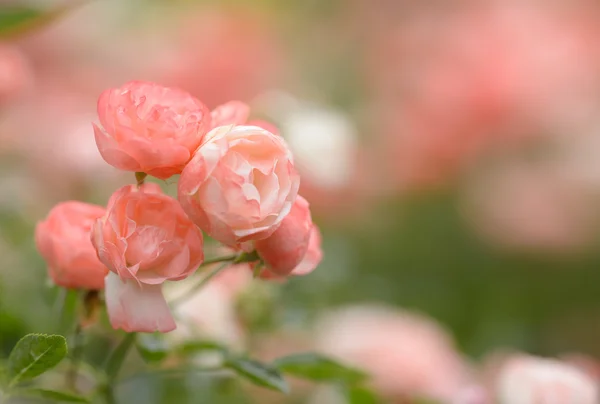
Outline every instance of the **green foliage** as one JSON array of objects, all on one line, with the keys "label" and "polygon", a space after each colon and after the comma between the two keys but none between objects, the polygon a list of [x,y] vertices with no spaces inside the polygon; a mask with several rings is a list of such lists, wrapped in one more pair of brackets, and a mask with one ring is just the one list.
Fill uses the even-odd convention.
[{"label": "green foliage", "polygon": [[168,356],[169,352],[169,346],[160,334],[139,334],[136,340],[136,347],[140,355],[146,362],[160,362]]},{"label": "green foliage", "polygon": [[346,398],[348,404],[383,404],[382,400],[372,391],[364,387],[355,386],[346,389]]},{"label": "green foliage", "polygon": [[23,381],[29,380],[34,378],[54,367],[67,355],[67,345],[66,340],[63,336],[57,335],[33,334],[28,334],[17,343],[10,354],[8,361],[8,376],[11,386]]},{"label": "green foliage", "polygon": [[225,364],[227,367],[235,371],[238,375],[243,377],[253,383],[257,385],[281,392],[287,394],[289,393],[289,386],[279,371],[271,366],[259,362],[251,359],[241,358],[228,358]]},{"label": "green foliage", "polygon": [[22,390],[16,392],[15,395],[24,397],[39,398],[54,402],[84,403],[90,403],[90,400],[84,397],[70,393],[59,391],[35,388],[33,389]]},{"label": "green foliage", "polygon": [[303,353],[286,356],[278,359],[274,361],[273,365],[284,373],[309,380],[323,382],[341,382],[352,385],[362,381],[367,377],[364,373],[358,370],[343,365],[332,359],[316,353]]},{"label": "green foliage", "polygon": [[135,342],[137,334],[135,333],[128,333],[121,342],[115,349],[110,356],[107,361],[106,368],[106,373],[110,382],[116,379],[118,375],[120,369],[130,348]]},{"label": "green foliage", "polygon": [[41,10],[29,7],[15,6],[4,6],[0,7],[0,38],[5,38],[15,36],[43,26],[54,21],[75,7],[83,3],[83,1],[72,1],[66,5],[49,10]]}]

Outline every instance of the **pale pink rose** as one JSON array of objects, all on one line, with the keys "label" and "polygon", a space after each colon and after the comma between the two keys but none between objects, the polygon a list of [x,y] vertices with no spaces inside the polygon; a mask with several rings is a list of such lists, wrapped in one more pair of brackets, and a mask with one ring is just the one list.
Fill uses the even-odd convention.
[{"label": "pale pink rose", "polygon": [[247,122],[250,112],[250,108],[246,103],[239,101],[230,101],[217,107],[211,111],[212,127],[216,127],[228,125],[243,125]]},{"label": "pale pink rose", "polygon": [[206,106],[189,94],[176,88],[169,88],[147,82],[131,81],[120,88],[108,89],[102,93],[98,101],[98,116],[104,130],[94,124],[96,142],[103,157],[107,162],[117,168],[128,171],[144,172],[161,179],[165,179],[180,173],[185,165],[190,159],[194,151],[201,143],[206,133],[211,127],[210,113]]},{"label": "pale pink rose", "polygon": [[114,328],[121,328],[129,332],[134,331],[151,332],[155,331],[166,332],[173,330],[175,325],[161,290],[161,284],[167,280],[181,280],[193,273],[204,260],[202,232],[191,222],[175,199],[163,194],[158,185],[147,183],[138,188],[133,185],[122,187],[113,194],[108,204],[106,215],[94,224],[92,240],[100,259],[111,271],[106,278],[106,300],[109,317]]},{"label": "pale pink rose", "polygon": [[579,369],[559,361],[526,356],[523,355],[511,358],[505,362],[500,371],[496,384],[496,391],[499,404],[597,404],[600,399],[598,386],[594,380]]},{"label": "pale pink rose", "polygon": [[35,232],[35,240],[37,248],[47,263],[50,276],[57,285],[69,288],[100,289],[104,288],[104,278],[108,271],[106,267],[98,258],[95,250],[90,240],[90,234],[94,222],[105,214],[105,209],[102,207],[75,201],[67,201],[56,205],[49,213],[46,219],[37,224]]},{"label": "pale pink rose", "polygon": [[336,311],[323,318],[317,328],[317,351],[337,357],[341,361],[362,369],[369,374],[372,387],[390,402],[409,399],[413,397],[424,397],[449,403],[469,382],[468,369],[461,357],[456,351],[450,337],[437,323],[420,315],[377,306],[355,306]]},{"label": "pale pink rose", "polygon": [[226,126],[213,129],[206,137],[208,139],[198,149],[190,162],[182,172],[178,186],[178,198],[183,208],[193,221],[203,230],[218,241],[231,246],[247,241],[263,239],[271,235],[290,211],[296,198],[299,185],[299,176],[294,168],[292,154],[283,139],[259,127],[247,126]]},{"label": "pale pink rose", "polygon": [[283,220],[278,228],[272,235],[265,239],[256,241],[254,246],[259,255],[268,267],[269,271],[280,276],[286,276],[296,268],[302,261],[307,252],[309,243],[314,225],[312,221],[309,204],[303,197],[298,196],[289,213]]}]

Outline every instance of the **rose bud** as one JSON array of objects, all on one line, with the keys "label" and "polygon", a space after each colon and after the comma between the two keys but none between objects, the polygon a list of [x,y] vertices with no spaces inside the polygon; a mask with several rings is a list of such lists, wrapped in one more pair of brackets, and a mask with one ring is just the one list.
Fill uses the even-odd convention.
[{"label": "rose bud", "polygon": [[37,248],[42,256],[47,262],[49,274],[55,284],[68,288],[99,289],[104,288],[104,278],[108,271],[106,267],[98,258],[95,250],[90,240],[90,234],[94,221],[105,214],[105,209],[102,207],[75,201],[68,201],[56,205],[49,213],[46,219],[38,223],[35,230],[35,240]]},{"label": "rose bud", "polygon": [[290,212],[281,223],[279,227],[272,235],[265,239],[256,241],[254,245],[257,252],[266,265],[269,271],[275,275],[281,276],[285,276],[289,274],[301,263],[307,252],[312,232],[313,226],[308,202],[303,197],[298,196]]}]

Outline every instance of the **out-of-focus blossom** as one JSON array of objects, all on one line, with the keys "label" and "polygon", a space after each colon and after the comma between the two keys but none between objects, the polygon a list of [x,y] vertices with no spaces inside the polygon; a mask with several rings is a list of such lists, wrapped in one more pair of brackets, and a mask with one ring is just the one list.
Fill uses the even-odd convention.
[{"label": "out-of-focus blossom", "polygon": [[95,250],[90,240],[91,229],[95,221],[104,215],[106,211],[103,207],[75,201],[68,201],[56,205],[49,213],[46,219],[37,224],[35,232],[36,245],[40,253],[47,262],[49,274],[55,284],[68,288],[99,289],[104,289],[104,279],[108,271],[106,267],[98,258]]},{"label": "out-of-focus blossom", "polygon": [[211,111],[212,125],[213,129],[215,127],[229,125],[245,125],[250,114],[250,108],[246,103],[239,101],[230,101],[217,107]]},{"label": "out-of-focus blossom", "polygon": [[308,250],[309,242],[311,238],[314,225],[312,221],[309,204],[303,197],[298,196],[289,213],[283,220],[278,228],[272,235],[265,239],[256,241],[255,246],[256,250],[271,272],[280,276],[286,276],[296,268],[302,261]]},{"label": "out-of-focus blossom", "polygon": [[[200,290],[188,299],[175,307],[174,314],[180,324],[175,332],[169,336],[178,341],[204,339],[218,342],[233,347],[242,348],[245,344],[245,332],[240,322],[236,312],[237,297],[249,284],[252,280],[252,274],[249,264],[237,264],[227,268],[214,278]],[[189,291],[191,279],[178,283],[167,289],[167,296],[175,299]],[[210,271],[211,267],[207,267],[204,271]]]},{"label": "out-of-focus blossom", "polygon": [[390,400],[422,396],[449,402],[468,381],[468,372],[465,364],[454,348],[451,339],[441,327],[430,319],[412,313],[374,306],[358,306],[344,309],[330,314],[324,318],[317,329],[317,350],[334,356],[369,373],[373,387]]},{"label": "out-of-focus blossom", "polygon": [[373,86],[382,117],[379,121],[386,136],[385,146],[390,160],[390,170],[398,175],[396,179],[405,185],[442,182],[466,167],[482,154],[493,148],[513,146],[551,130],[559,123],[577,118],[596,104],[599,96],[597,71],[600,63],[596,20],[594,16],[573,12],[565,5],[515,1],[458,5],[451,10],[416,13],[410,23],[392,27],[376,36],[372,54]]},{"label": "out-of-focus blossom", "polygon": [[370,175],[369,167],[366,163],[366,154],[360,148],[356,126],[348,116],[341,111],[328,106],[302,101],[284,92],[272,91],[262,95],[255,100],[256,107],[278,123],[281,134],[287,141],[294,155],[296,165],[302,178],[301,193],[309,199],[314,210],[324,212],[330,217],[352,211],[363,205],[363,200],[376,190],[380,180]]},{"label": "out-of-focus blossom", "polygon": [[289,213],[296,198],[300,180],[293,163],[292,154],[283,139],[259,127],[247,126],[226,126],[213,129],[206,137],[207,139],[197,151],[182,173],[178,186],[178,197],[185,211],[198,226],[212,237],[225,244],[232,246],[242,242],[266,238],[274,232]]},{"label": "out-of-focus blossom", "polygon": [[179,25],[180,31],[171,46],[168,59],[169,65],[164,67],[164,74],[160,81],[186,89],[203,100],[211,107],[236,99],[247,101],[266,89],[273,86],[281,75],[282,65],[282,52],[276,41],[277,36],[267,15],[261,15],[250,9],[210,9],[205,7],[194,11],[187,11],[188,15]]},{"label": "out-of-focus blossom", "polygon": [[119,88],[105,90],[98,99],[98,115],[103,128],[94,125],[96,142],[101,153],[106,162],[119,169],[146,173],[161,179],[166,179],[181,172],[211,127],[210,112],[204,104],[184,91],[176,88],[167,88],[153,83],[132,81]]},{"label": "out-of-focus blossom", "polygon": [[19,49],[8,44],[4,43],[0,43],[0,105],[4,105],[18,97],[22,92],[33,84],[33,73],[25,56]]},{"label": "out-of-focus blossom", "polygon": [[496,384],[496,394],[500,404],[596,404],[600,399],[600,393],[597,383],[591,378],[576,368],[560,361],[524,356],[518,356],[507,360],[500,371]]},{"label": "out-of-focus blossom", "polygon": [[592,208],[594,199],[575,182],[570,179],[554,165],[537,165],[533,163],[525,164],[514,161],[510,161],[503,167],[473,182],[467,191],[463,212],[479,234],[496,244],[514,248],[553,251],[566,251],[577,250],[586,245],[593,239],[594,229],[594,212]]},{"label": "out-of-focus blossom", "polygon": [[95,223],[92,235],[92,240],[100,259],[111,271],[106,278],[106,300],[109,317],[114,328],[121,328],[129,332],[134,331],[151,332],[155,331],[166,332],[175,329],[175,324],[162,294],[161,284],[167,280],[181,280],[193,273],[204,260],[202,232],[191,222],[175,199],[163,194],[158,185],[147,183],[138,188],[132,185],[123,187],[115,192],[109,201],[106,215]]}]

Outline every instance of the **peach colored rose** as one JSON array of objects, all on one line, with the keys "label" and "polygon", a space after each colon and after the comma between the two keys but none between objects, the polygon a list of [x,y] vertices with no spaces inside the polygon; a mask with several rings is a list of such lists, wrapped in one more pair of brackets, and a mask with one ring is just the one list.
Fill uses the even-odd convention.
[{"label": "peach colored rose", "polygon": [[94,221],[105,214],[105,208],[76,201],[68,201],[56,205],[49,213],[46,219],[37,224],[35,232],[35,240],[37,248],[47,263],[50,276],[57,285],[69,288],[100,289],[104,288],[104,278],[108,271],[106,267],[98,258],[89,237]]},{"label": "peach colored rose", "polygon": [[290,211],[296,198],[299,185],[299,177],[294,167],[292,155],[283,139],[259,127],[247,126],[225,126],[214,129],[207,134],[205,143],[199,147],[192,159],[182,172],[178,187],[178,198],[184,210],[197,225],[212,237],[225,244],[233,246],[246,241],[263,239],[271,235]]},{"label": "peach colored rose", "polygon": [[450,336],[433,320],[417,314],[374,305],[348,307],[335,311],[324,317],[317,325],[317,351],[336,357],[341,361],[362,369],[369,374],[372,387],[389,402],[405,402],[416,396],[438,400],[444,403],[450,402],[469,382],[469,373],[466,365],[460,355],[456,351]]},{"label": "peach colored rose", "polygon": [[215,127],[229,125],[243,125],[246,123],[250,113],[250,108],[246,103],[239,101],[231,101],[217,107],[211,111],[212,126]]},{"label": "peach colored rose", "polygon": [[290,274],[297,276],[305,275],[311,273],[320,263],[323,257],[323,254],[321,246],[322,240],[321,234],[319,228],[313,224],[310,235],[308,247],[307,251],[302,260],[293,270]]},{"label": "peach colored rose", "polygon": [[98,116],[104,130],[94,124],[96,142],[103,157],[107,162],[117,168],[128,171],[144,172],[161,179],[165,179],[180,173],[211,126],[210,113],[206,106],[189,94],[176,88],[169,88],[148,82],[132,81],[119,88],[109,89],[103,92],[98,101]]},{"label": "peach colored rose", "polygon": [[92,240],[100,259],[111,271],[106,278],[106,300],[109,316],[113,327],[131,331],[151,332],[155,331],[166,332],[175,329],[175,324],[162,294],[161,285],[165,280],[181,280],[193,273],[204,260],[202,233],[188,218],[176,200],[162,193],[158,184],[147,183],[138,188],[132,185],[123,187],[115,192],[109,202],[106,215],[94,224]]},{"label": "peach colored rose", "polygon": [[496,391],[499,404],[597,404],[600,400],[600,395],[598,387],[594,380],[583,372],[576,368],[560,361],[539,358],[522,355],[513,357],[505,362],[500,371],[496,385]]},{"label": "peach colored rose", "polygon": [[286,276],[296,268],[302,261],[308,250],[309,241],[311,237],[313,225],[310,211],[309,204],[303,197],[298,196],[295,201],[290,212],[283,220],[278,228],[272,235],[265,239],[256,241],[255,248],[259,255],[267,266],[270,272],[280,276]]}]

